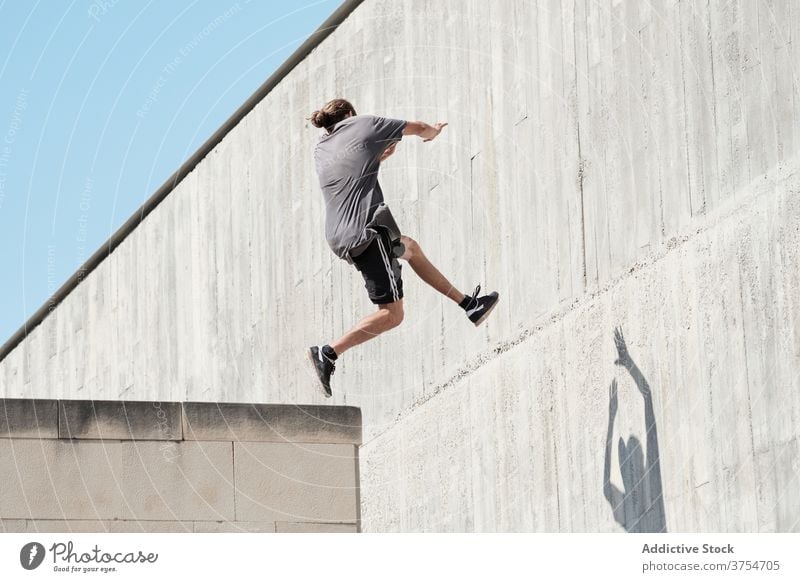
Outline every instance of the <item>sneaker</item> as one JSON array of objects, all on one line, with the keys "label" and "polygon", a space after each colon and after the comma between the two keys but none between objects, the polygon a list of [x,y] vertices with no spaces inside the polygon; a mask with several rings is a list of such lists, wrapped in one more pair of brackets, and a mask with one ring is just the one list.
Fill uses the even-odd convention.
[{"label": "sneaker", "polygon": [[316,373],[323,392],[326,397],[331,397],[332,393],[330,385],[330,378],[333,374],[335,370],[335,366],[334,362],[324,355],[322,351],[322,346],[311,346],[307,352],[307,356]]},{"label": "sneaker", "polygon": [[500,295],[496,291],[482,297],[478,295],[482,286],[478,285],[466,306],[465,310],[468,317],[475,326],[479,326],[489,315],[496,305]]}]

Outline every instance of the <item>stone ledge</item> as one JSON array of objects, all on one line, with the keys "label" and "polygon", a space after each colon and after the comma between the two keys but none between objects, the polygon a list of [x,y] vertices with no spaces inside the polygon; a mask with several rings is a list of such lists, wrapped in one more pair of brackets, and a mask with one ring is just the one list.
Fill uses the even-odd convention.
[{"label": "stone ledge", "polygon": [[187,402],[30,399],[0,399],[0,438],[80,439],[97,440],[221,441],[318,443],[359,445],[362,441],[362,421],[360,408],[345,406]]},{"label": "stone ledge", "polygon": [[185,440],[221,440],[243,442],[284,442],[340,444],[361,444],[362,436],[361,410],[355,407],[335,406],[248,404],[226,403],[215,404],[188,402],[183,404],[183,432]]},{"label": "stone ledge", "polygon": [[58,438],[58,417],[57,400],[35,399],[0,399],[0,438],[47,438],[51,439]]},{"label": "stone ledge", "polygon": [[182,420],[181,403],[173,402],[154,402],[82,400],[61,400],[58,407],[59,438],[70,439],[110,439],[133,440],[182,440]]}]

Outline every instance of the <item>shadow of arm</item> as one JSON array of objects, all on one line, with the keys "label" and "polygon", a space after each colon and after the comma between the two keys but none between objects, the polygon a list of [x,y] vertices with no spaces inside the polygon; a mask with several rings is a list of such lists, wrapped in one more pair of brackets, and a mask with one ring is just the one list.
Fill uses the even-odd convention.
[{"label": "shadow of arm", "polygon": [[623,502],[624,497],[623,492],[611,483],[611,461],[613,430],[614,422],[617,410],[617,383],[615,379],[611,386],[611,391],[609,405],[609,415],[607,431],[604,464],[603,489],[604,495],[611,506],[615,520],[623,526],[625,525]]},{"label": "shadow of arm", "polygon": [[618,358],[615,364],[625,368],[631,376],[644,400],[645,414],[646,437],[647,443],[645,469],[649,470],[657,467],[659,463],[658,443],[656,425],[650,386],[643,374],[631,357],[621,328],[617,328],[614,332],[615,336],[614,340],[618,353]]},{"label": "shadow of arm", "polygon": [[655,417],[651,390],[649,384],[639,369],[633,361],[629,359],[628,369],[637,386],[643,398],[646,433],[646,457],[645,468],[647,471],[654,470],[658,470],[659,462],[659,452],[657,432],[657,426]]}]

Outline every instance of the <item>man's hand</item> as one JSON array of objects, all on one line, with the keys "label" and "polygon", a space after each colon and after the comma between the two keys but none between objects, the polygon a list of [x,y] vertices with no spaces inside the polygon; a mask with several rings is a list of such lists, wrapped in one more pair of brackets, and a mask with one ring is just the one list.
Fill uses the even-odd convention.
[{"label": "man's hand", "polygon": [[425,142],[430,141],[439,135],[444,127],[447,126],[447,123],[441,122],[431,125],[421,121],[407,121],[405,129],[403,131],[403,135],[415,135],[421,137]]},{"label": "man's hand", "polygon": [[427,142],[432,140],[440,134],[442,130],[448,124],[445,122],[438,122],[432,126],[429,126],[429,129],[420,137],[423,137],[423,141]]},{"label": "man's hand", "polygon": [[397,142],[393,142],[384,150],[379,159],[380,163],[386,159],[395,153]]},{"label": "man's hand", "polygon": [[629,367],[630,361],[630,357],[621,327],[619,327],[614,330],[614,336],[615,346],[617,350],[618,357],[614,364],[625,367]]}]

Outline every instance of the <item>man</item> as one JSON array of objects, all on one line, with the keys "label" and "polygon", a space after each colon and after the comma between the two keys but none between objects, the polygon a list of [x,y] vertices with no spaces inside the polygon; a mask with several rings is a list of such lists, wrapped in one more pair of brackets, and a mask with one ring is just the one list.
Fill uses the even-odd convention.
[{"label": "man", "polygon": [[384,200],[378,178],[379,164],[394,153],[397,144],[404,135],[417,135],[427,142],[436,138],[447,124],[439,123],[432,126],[424,122],[400,120],[369,115],[357,115],[352,105],[344,99],[333,99],[310,117],[313,126],[326,129],[314,151],[315,164],[326,205],[326,238],[334,254],[351,263],[362,273],[370,299],[378,308],[376,312],[366,317],[338,339],[327,344],[309,348],[307,354],[326,396],[331,397],[330,378],[335,368],[334,362],[347,350],[399,325],[403,319],[403,286],[398,259],[405,260],[424,281],[460,306],[474,325],[480,325],[494,308],[498,299],[497,291],[480,297],[480,284],[470,297],[457,290],[429,261],[416,241],[401,234]]}]

